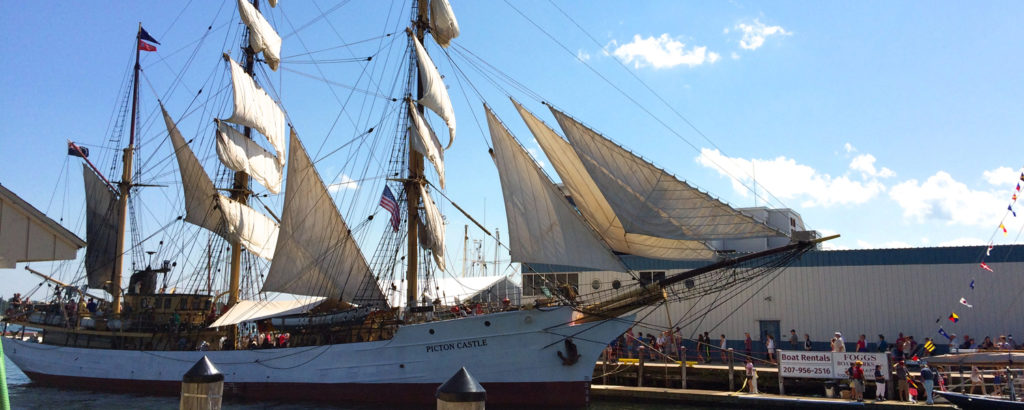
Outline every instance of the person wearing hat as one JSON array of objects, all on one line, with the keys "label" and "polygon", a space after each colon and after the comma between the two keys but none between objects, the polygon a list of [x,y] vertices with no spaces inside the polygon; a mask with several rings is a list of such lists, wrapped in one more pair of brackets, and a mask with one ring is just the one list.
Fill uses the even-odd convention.
[{"label": "person wearing hat", "polygon": [[845,341],[842,336],[841,332],[836,331],[834,335],[833,343],[832,344],[832,352],[846,352]]},{"label": "person wearing hat", "polygon": [[909,396],[909,387],[907,379],[908,373],[904,360],[899,360],[895,365],[895,375],[897,383],[897,401],[907,401]]},{"label": "person wearing hat", "polygon": [[857,359],[854,364],[851,374],[851,378],[853,381],[853,385],[852,398],[859,402],[863,402],[864,384],[864,372],[862,366],[863,362]]}]

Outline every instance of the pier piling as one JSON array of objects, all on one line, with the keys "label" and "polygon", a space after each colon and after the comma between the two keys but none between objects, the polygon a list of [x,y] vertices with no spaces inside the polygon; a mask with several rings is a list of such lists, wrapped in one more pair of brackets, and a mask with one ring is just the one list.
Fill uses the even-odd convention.
[{"label": "pier piling", "polygon": [[211,361],[204,355],[192,368],[185,373],[182,379],[182,386],[180,404],[180,410],[221,410],[224,381],[224,376],[216,369]]},{"label": "pier piling", "polygon": [[461,367],[456,373],[437,389],[435,396],[437,400],[437,410],[485,410],[486,391],[469,373],[465,367]]},{"label": "pier piling", "polygon": [[734,380],[734,348],[728,348],[728,366],[729,372],[728,370],[729,392],[735,391]]}]

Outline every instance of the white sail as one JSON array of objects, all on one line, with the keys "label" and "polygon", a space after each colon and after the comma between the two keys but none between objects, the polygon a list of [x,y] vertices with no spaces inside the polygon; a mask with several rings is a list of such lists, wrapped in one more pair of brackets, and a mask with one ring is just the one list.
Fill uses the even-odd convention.
[{"label": "white sail", "polygon": [[[257,9],[247,0],[238,0],[238,8],[241,19],[250,29],[249,39],[250,45],[255,53],[263,52],[265,61],[272,70],[276,71],[280,61],[280,51],[282,41],[280,37],[269,23]],[[276,2],[272,2],[271,7],[275,6]]]},{"label": "white sail", "polygon": [[459,36],[459,31],[458,23],[448,0],[430,0],[430,10],[429,23],[432,36],[439,45],[443,47],[448,47],[451,40]]},{"label": "white sail", "polygon": [[556,109],[549,107],[596,185],[604,196],[627,232],[642,234],[656,237],[686,240],[707,240],[775,236],[780,233],[665,172],[626,150]]},{"label": "white sail", "polygon": [[228,239],[236,239],[251,253],[268,260],[274,259],[275,251],[279,229],[278,224],[268,217],[248,206],[218,193],[217,200],[218,206],[223,215],[225,223],[225,234]]},{"label": "white sail", "polygon": [[218,194],[212,182],[179,131],[164,107],[161,106],[162,111],[178,164],[183,186],[186,212],[185,221],[219,234],[223,225],[223,217],[221,212],[217,207],[217,200]]},{"label": "white sail", "polygon": [[86,251],[85,264],[89,288],[103,289],[112,278],[115,257],[120,252],[117,248],[118,223],[120,211],[117,205],[117,196],[87,165],[83,163],[83,171],[85,183],[86,203],[86,220],[87,226],[86,237],[88,244]]},{"label": "white sail", "polygon": [[288,165],[284,207],[281,217],[281,231],[277,244],[278,250],[261,290],[303,295],[320,296],[359,303],[384,299],[365,259],[343,218],[339,213],[316,169],[292,129],[291,138],[292,151]]},{"label": "white sail", "polygon": [[513,99],[514,104],[558,174],[562,182],[571,195],[576,206],[610,248],[618,252],[659,259],[710,259],[716,254],[704,242],[663,238],[639,234],[627,233],[610,205],[587,172],[579,158],[570,145],[539,119]]},{"label": "white sail", "polygon": [[165,109],[161,108],[177,159],[182,179],[186,210],[185,221],[207,229],[229,240],[237,240],[252,253],[269,260],[273,258],[278,228],[275,222],[264,215],[245,205],[219,194],[211,181]]},{"label": "white sail", "polygon": [[443,151],[435,134],[417,110],[411,101],[409,101],[409,115],[411,119],[411,139],[413,148],[422,154],[434,165],[439,177],[439,184],[443,190],[445,187],[445,169],[443,157]]},{"label": "white sail", "polygon": [[274,100],[264,91],[256,85],[255,81],[234,61],[228,57],[231,69],[234,98],[234,113],[226,121],[253,128],[265,136],[275,150],[278,162],[283,165],[285,157],[284,129],[286,120],[284,113]]},{"label": "white sail", "polygon": [[485,104],[487,119],[493,145],[494,159],[498,169],[502,187],[510,236],[510,253],[514,262],[554,264],[583,267],[612,271],[627,272],[626,268],[596,236],[592,229],[583,221],[557,188],[540,170],[533,159],[519,144]]},{"label": "white sail", "polygon": [[435,261],[438,267],[442,271],[446,269],[445,258],[445,234],[446,230],[443,219],[436,205],[428,193],[425,187],[421,185],[420,190],[421,197],[424,205],[424,210],[426,214],[426,226],[427,230],[423,232],[429,236],[429,240],[427,244],[431,250]]},{"label": "white sail", "polygon": [[247,174],[274,194],[280,193],[283,177],[283,167],[276,157],[261,147],[254,141],[248,138],[224,122],[216,120],[218,126],[216,151],[221,162],[229,169]]},{"label": "white sail", "polygon": [[447,89],[440,75],[431,59],[418,39],[414,36],[410,36],[413,40],[418,61],[420,79],[424,92],[419,102],[439,115],[446,123],[449,129],[450,135],[450,139],[446,148],[450,147],[455,138],[456,122],[452,105]]}]

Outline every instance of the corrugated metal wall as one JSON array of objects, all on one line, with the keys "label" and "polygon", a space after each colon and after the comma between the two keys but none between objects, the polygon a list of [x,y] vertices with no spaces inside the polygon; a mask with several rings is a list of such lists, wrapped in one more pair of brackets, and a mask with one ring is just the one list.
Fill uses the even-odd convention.
[{"label": "corrugated metal wall", "polygon": [[[942,338],[937,332],[941,326],[948,333],[969,334],[980,343],[985,335],[995,338],[1003,334],[1016,334],[1017,344],[1024,341],[1024,246],[1005,246],[994,249],[988,263],[995,272],[984,271],[977,265],[985,251],[983,247],[839,251],[813,252],[782,272],[773,281],[763,280],[744,290],[742,285],[732,291],[693,300],[671,303],[669,311],[673,324],[681,324],[683,336],[696,338],[697,332],[709,331],[715,341],[722,332],[731,340],[743,339],[743,332],[750,332],[754,340],[760,340],[759,320],[776,320],[780,323],[784,349],[790,329],[795,329],[802,339],[804,333],[809,333],[813,341],[827,343],[834,331],[841,331],[849,344],[855,342],[859,334],[866,334],[868,343],[874,343],[881,332],[891,344],[901,331],[922,343],[925,337]],[[579,282],[583,294],[591,290],[590,283],[595,278],[602,282],[602,290],[609,289],[613,280],[632,283],[627,275],[607,272],[581,272]],[[642,310],[638,317],[653,330],[661,330],[670,325],[662,307]],[[687,269],[679,269],[680,263],[643,260],[629,265],[647,270],[666,270],[670,275]],[[961,317],[955,324],[946,319],[953,311]],[[965,297],[974,307],[968,308],[959,304],[960,297]],[[975,278],[975,290],[968,287]]]}]

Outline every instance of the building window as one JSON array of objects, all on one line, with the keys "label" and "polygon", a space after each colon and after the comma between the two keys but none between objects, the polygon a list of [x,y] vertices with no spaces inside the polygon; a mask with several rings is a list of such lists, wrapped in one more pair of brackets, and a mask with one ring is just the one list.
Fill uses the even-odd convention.
[{"label": "building window", "polygon": [[658,281],[665,279],[665,271],[642,271],[638,273],[641,284],[646,285]]},{"label": "building window", "polygon": [[528,273],[523,275],[523,296],[550,297],[554,296],[559,287],[566,286],[571,287],[574,292],[578,294],[579,290],[579,273],[550,273],[544,274]]}]

